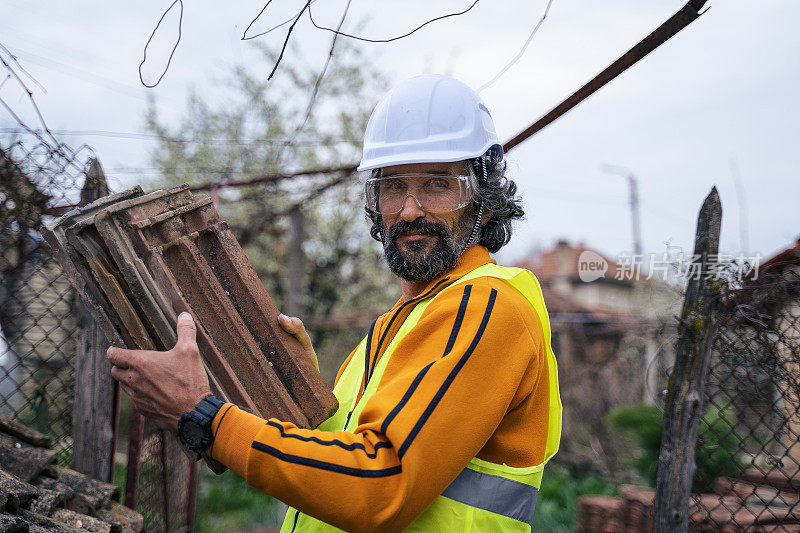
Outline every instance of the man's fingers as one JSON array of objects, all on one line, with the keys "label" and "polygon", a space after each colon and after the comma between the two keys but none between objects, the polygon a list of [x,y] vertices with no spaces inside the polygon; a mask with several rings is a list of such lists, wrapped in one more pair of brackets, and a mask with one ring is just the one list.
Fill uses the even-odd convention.
[{"label": "man's fingers", "polygon": [[129,368],[133,366],[138,357],[138,350],[128,350],[111,346],[107,351],[107,357],[113,366],[123,369]]},{"label": "man's fingers", "polygon": [[183,312],[178,316],[177,323],[177,345],[192,345],[196,344],[196,327],[192,316],[187,312]]},{"label": "man's fingers", "polygon": [[128,392],[127,387],[130,386],[134,378],[134,374],[130,369],[123,368],[116,366],[112,366],[111,370],[111,374],[114,379],[121,383],[124,388],[126,388],[126,392]]},{"label": "man's fingers", "polygon": [[285,331],[296,338],[312,360],[317,369],[319,369],[319,362],[313,347],[311,339],[300,319],[296,317],[289,317],[280,313],[278,316],[278,322]]},{"label": "man's fingers", "polygon": [[297,338],[297,339],[304,347],[308,347],[311,345],[311,341],[310,337],[306,331],[302,322],[298,317],[291,317],[281,314],[278,317],[279,323],[284,330]]}]

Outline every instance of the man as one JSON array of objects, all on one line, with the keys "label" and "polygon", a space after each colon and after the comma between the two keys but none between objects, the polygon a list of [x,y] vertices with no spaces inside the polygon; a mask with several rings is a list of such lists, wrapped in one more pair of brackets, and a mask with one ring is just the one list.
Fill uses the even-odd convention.
[{"label": "man", "polygon": [[[367,126],[361,170],[372,171],[366,183],[366,211],[372,223],[371,235],[382,242],[389,267],[400,279],[402,297],[391,310],[374,321],[365,338],[341,366],[334,390],[341,406],[335,415],[313,431],[274,419],[265,420],[212,398],[194,339],[195,327],[188,313],[179,316],[176,348],[160,354],[111,348],[112,373],[135,400],[139,410],[173,432],[182,420],[178,436],[188,444],[185,427],[191,417],[211,430],[207,440],[195,445],[245,478],[253,486],[290,504],[282,531],[495,531],[530,531],[544,464],[556,453],[560,436],[561,412],[555,361],[550,345],[549,322],[537,281],[529,271],[500,267],[488,256],[510,240],[512,220],[523,216],[514,183],[504,178],[505,164],[490,114],[474,90],[446,76],[419,76],[398,85],[378,104]],[[281,317],[278,321],[314,355],[309,338],[298,318]]]}]

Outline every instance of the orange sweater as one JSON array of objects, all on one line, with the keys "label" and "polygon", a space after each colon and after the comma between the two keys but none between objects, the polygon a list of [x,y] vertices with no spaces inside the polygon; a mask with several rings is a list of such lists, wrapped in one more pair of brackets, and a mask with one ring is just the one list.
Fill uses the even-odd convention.
[{"label": "orange sweater", "polygon": [[[441,293],[427,308],[414,328],[398,343],[374,395],[366,404],[354,432],[299,429],[294,425],[274,419],[264,420],[226,403],[213,422],[215,441],[207,452],[245,478],[250,485],[318,519],[349,531],[398,531],[412,522],[454,479],[473,457],[521,468],[543,462],[549,406],[546,351],[541,326],[534,311],[518,291],[497,278],[482,277],[453,286],[460,276],[492,260],[484,247],[473,247],[463,254],[460,264],[443,279],[433,280],[425,291]],[[369,336],[372,370],[415,303],[400,301],[388,312],[377,319]]]}]

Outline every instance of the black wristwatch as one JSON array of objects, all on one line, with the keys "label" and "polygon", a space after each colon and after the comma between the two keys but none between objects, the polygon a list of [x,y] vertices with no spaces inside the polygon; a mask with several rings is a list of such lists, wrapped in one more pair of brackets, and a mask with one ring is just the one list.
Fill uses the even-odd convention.
[{"label": "black wristwatch", "polygon": [[218,412],[225,403],[213,395],[209,395],[198,403],[193,410],[187,413],[183,414],[178,423],[178,436],[181,443],[191,451],[202,452],[210,445],[213,439],[213,435],[211,429],[212,422]]}]

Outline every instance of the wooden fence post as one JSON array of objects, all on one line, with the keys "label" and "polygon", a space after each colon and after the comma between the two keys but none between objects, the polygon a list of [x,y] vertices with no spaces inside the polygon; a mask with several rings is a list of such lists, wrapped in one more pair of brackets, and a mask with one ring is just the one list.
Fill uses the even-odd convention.
[{"label": "wooden fence post", "polygon": [[[106,357],[106,353],[109,343],[82,302],[77,302],[77,320],[80,332],[75,357],[73,420],[73,447],[72,468],[94,478],[109,482],[113,481],[113,476],[117,419],[118,388],[110,373],[111,366]],[[80,206],[85,205],[109,193],[106,177],[98,159],[93,159],[81,191]]]},{"label": "wooden fence post", "polygon": [[722,294],[723,282],[714,277],[718,254],[722,210],[718,192],[714,186],[703,203],[698,218],[694,254],[681,317],[675,363],[669,383],[664,420],[662,441],[657,472],[653,533],[688,531],[688,513],[692,482],[696,468],[695,452],[700,422],[704,413],[706,380],[713,346],[723,305]]}]

